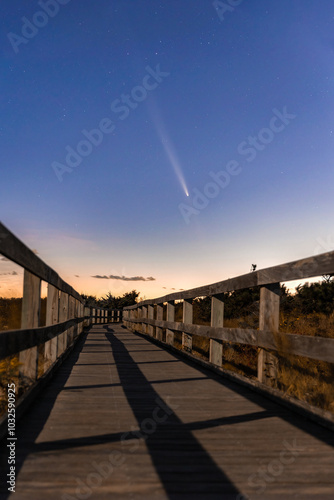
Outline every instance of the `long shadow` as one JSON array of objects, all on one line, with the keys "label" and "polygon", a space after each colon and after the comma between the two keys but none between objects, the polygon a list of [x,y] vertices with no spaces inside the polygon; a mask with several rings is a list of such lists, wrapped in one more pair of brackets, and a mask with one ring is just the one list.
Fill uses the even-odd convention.
[{"label": "long shadow", "polygon": [[[130,355],[122,341],[105,327],[106,337],[110,342],[124,393],[140,428],[152,461],[159,476],[168,498],[175,499],[186,493],[194,498],[204,498],[213,494],[219,495],[223,498],[236,498],[239,493],[238,489],[217,465],[205,449],[193,435],[191,431],[178,417],[166,402],[162,402],[159,395],[148,381]],[[135,430],[126,435],[135,438],[138,434]],[[118,337],[124,336],[120,331]],[[159,418],[153,419],[156,414]],[[150,427],[153,421],[155,425]],[[124,442],[122,446],[128,446]]]},{"label": "long shadow", "polygon": [[[192,367],[197,369],[201,373],[209,377],[213,380],[237,393],[260,406],[264,409],[271,412],[278,417],[299,429],[305,432],[319,440],[329,445],[334,447],[334,433],[328,429],[302,415],[295,412],[273,400],[272,400],[253,390],[217,374],[209,369],[204,367],[187,357],[173,350],[172,354],[175,358]],[[163,348],[154,338],[145,336],[138,332],[133,334]]]},{"label": "long shadow", "polygon": [[[35,442],[43,428],[51,412],[58,395],[62,391],[81,352],[87,336],[89,332],[85,332],[75,345],[72,351],[64,362],[60,367],[53,378],[46,387],[39,398],[34,401],[22,419],[17,423],[16,434],[17,439],[16,444],[16,458],[15,469],[17,479],[19,473],[26,458],[33,450]],[[8,456],[7,439],[7,435],[0,443],[0,447],[2,451],[0,459],[1,472],[0,489],[0,496],[1,500],[7,499],[11,494],[7,488],[7,480],[6,475],[8,472],[8,465],[7,460]],[[28,417],[33,415],[33,419]]]}]

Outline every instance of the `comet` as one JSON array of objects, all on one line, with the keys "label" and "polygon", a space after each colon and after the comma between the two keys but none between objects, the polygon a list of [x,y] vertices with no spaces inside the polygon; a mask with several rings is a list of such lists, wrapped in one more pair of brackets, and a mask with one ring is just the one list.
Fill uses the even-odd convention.
[{"label": "comet", "polygon": [[172,142],[166,130],[163,120],[159,111],[158,110],[156,103],[152,104],[150,107],[150,113],[158,135],[168,159],[180,184],[182,189],[187,197],[189,197],[189,193],[179,158]]}]

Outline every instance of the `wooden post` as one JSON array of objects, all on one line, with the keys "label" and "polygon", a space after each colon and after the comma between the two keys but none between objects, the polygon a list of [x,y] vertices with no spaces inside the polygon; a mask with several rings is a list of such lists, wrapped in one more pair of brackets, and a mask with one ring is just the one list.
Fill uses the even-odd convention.
[{"label": "wooden post", "polygon": [[[152,305],[148,305],[148,319],[154,319],[154,306]],[[154,336],[154,326],[150,325],[148,325],[148,335],[152,337]]]},{"label": "wooden post", "polygon": [[[175,302],[174,300],[172,301],[168,301],[167,304],[167,314],[166,321],[175,322]],[[173,346],[174,344],[174,331],[167,329],[166,330],[166,343]]]},{"label": "wooden post", "polygon": [[[74,297],[70,295],[69,298],[69,312],[68,319],[71,320],[75,317],[75,301]],[[68,347],[73,343],[74,335],[74,326],[72,326],[68,329],[67,334],[67,343],[66,347]]]},{"label": "wooden post", "polygon": [[[260,306],[259,329],[262,330],[268,330],[272,332],[278,332],[279,326],[280,296],[280,283],[276,283],[260,287]],[[264,349],[260,349],[258,355],[258,380],[263,383],[269,385],[272,380],[276,379],[278,363],[277,358],[272,354]]]},{"label": "wooden post", "polygon": [[[59,313],[59,290],[52,285],[48,284],[47,300],[46,311],[46,326],[50,326],[54,324],[58,323]],[[45,343],[44,348],[44,356],[45,360],[44,371],[51,365],[55,362],[57,358],[58,346],[58,336],[50,340]]]},{"label": "wooden post", "polygon": [[79,309],[80,307],[79,311],[80,311],[79,315],[82,320],[80,324],[80,330],[79,328],[80,335],[83,331],[84,327],[84,322],[83,317],[85,316],[84,311],[84,304],[80,302]]},{"label": "wooden post", "polygon": [[120,320],[120,312],[121,311],[117,310],[117,322],[121,321]]},{"label": "wooden post", "polygon": [[[86,306],[85,308],[84,306],[84,314],[85,318],[87,316],[91,317],[91,308],[90,308]],[[85,327],[89,327],[90,325],[91,318],[89,319],[88,319],[84,321],[84,325]]]},{"label": "wooden post", "polygon": [[[80,303],[78,299],[74,299],[74,318],[77,319],[80,317],[80,308],[79,310]],[[81,326],[77,323],[75,323],[73,327],[73,339],[76,339],[80,332],[79,331],[79,326]]]},{"label": "wooden post", "polygon": [[134,331],[135,327],[140,328],[140,324],[133,323],[131,320],[136,318],[137,309],[131,309],[130,312],[130,328],[133,332]]},{"label": "wooden post", "polygon": [[[211,303],[211,327],[223,327],[224,317],[224,302],[217,296],[212,296]],[[222,366],[223,346],[222,341],[218,340],[210,339],[210,348],[209,361],[213,364],[220,367]]]},{"label": "wooden post", "polygon": [[[192,324],[193,322],[193,310],[192,299],[187,299],[183,301],[183,323],[188,324]],[[182,335],[182,349],[186,351],[191,353],[192,351],[192,336],[183,332]]]},{"label": "wooden post", "polygon": [[[163,304],[157,304],[157,320],[163,321]],[[156,338],[161,341],[163,340],[163,333],[162,328],[158,327],[156,329]]]},{"label": "wooden post", "polygon": [[[59,306],[59,322],[64,322],[68,320],[69,316],[69,295],[64,292],[60,291]],[[67,346],[67,331],[66,331],[58,337],[58,356],[64,352],[66,350]]]},{"label": "wooden post", "polygon": [[[28,271],[24,270],[23,296],[22,305],[22,311],[21,328],[24,329],[35,328],[39,326],[40,316],[40,311],[41,279],[32,274]],[[38,379],[38,350],[37,346],[20,352],[19,357],[19,362],[23,364],[19,367],[20,385],[26,386]]]},{"label": "wooden post", "polygon": [[[145,319],[147,318],[148,314],[148,310],[147,306],[142,306],[142,318]],[[147,324],[143,322],[142,324],[141,322],[142,329],[142,333],[147,334]]]}]

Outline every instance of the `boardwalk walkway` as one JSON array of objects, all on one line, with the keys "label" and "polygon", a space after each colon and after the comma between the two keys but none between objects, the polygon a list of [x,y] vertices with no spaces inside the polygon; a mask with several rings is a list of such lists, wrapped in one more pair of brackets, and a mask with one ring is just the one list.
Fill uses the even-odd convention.
[{"label": "boardwalk walkway", "polygon": [[17,457],[19,469],[14,499],[176,499],[231,499],[235,500],[258,499],[332,499],[334,490],[334,434],[245,388],[225,380],[174,355],[139,335],[134,334],[117,324],[95,325],[79,342],[42,395],[18,425]]}]

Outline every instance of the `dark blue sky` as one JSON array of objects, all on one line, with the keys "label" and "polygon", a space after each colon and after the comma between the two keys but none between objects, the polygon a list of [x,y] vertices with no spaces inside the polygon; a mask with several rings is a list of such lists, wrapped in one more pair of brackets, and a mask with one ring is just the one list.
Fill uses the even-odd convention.
[{"label": "dark blue sky", "polygon": [[[143,0],[139,2],[73,0],[29,2],[19,1],[4,3],[1,30],[1,176],[0,198],[1,220],[79,290],[85,292],[123,292],[135,287],[147,296],[161,295],[164,289],[186,288],[249,272],[250,264],[256,262],[259,268],[330,250],[333,233],[330,224],[333,214],[334,6],[331,1],[296,0],[240,2],[239,6],[217,12],[210,1]],[[141,282],[91,278],[97,276],[155,277],[155,281]],[[95,133],[87,144],[87,134],[100,126],[104,132]],[[66,161],[67,151],[72,151],[72,163]],[[73,169],[73,150],[77,152]]]}]

